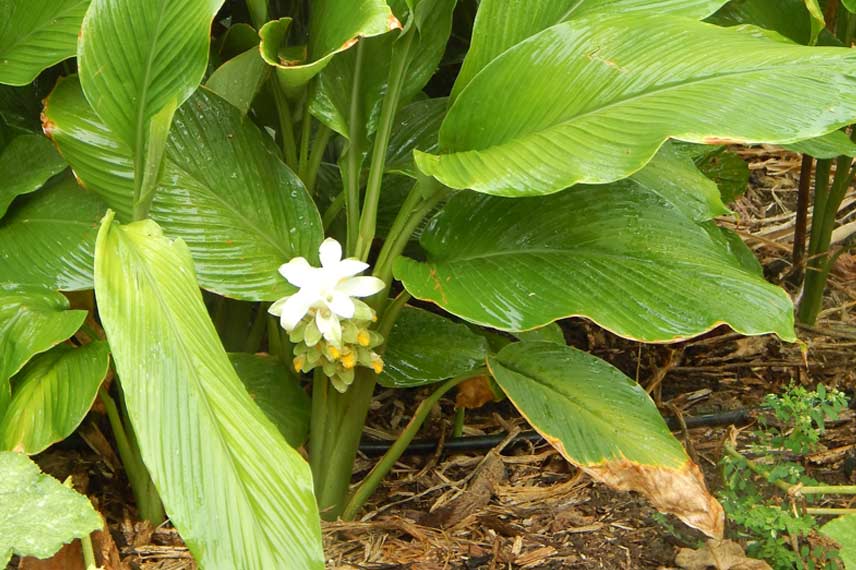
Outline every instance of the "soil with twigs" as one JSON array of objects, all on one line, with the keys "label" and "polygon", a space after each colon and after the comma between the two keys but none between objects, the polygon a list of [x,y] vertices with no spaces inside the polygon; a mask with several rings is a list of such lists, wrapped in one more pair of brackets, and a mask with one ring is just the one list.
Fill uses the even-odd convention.
[{"label": "soil with twigs", "polygon": [[[673,518],[659,516],[640,496],[615,492],[583,475],[543,442],[514,440],[515,434],[530,429],[507,402],[493,403],[467,413],[464,436],[500,434],[493,450],[446,454],[442,444],[452,431],[454,395],[450,394],[436,407],[419,436],[441,442],[435,453],[403,456],[356,521],[324,524],[328,568],[339,569],[645,569],[674,568],[677,548],[698,545],[704,537]],[[651,393],[665,415],[680,418],[757,406],[766,393],[779,390],[793,381],[812,387],[819,382],[848,391],[852,400],[856,378],[856,255],[842,255],[831,275],[823,310],[815,327],[797,329],[803,344],[790,345],[770,336],[744,338],[723,327],[690,342],[665,346],[644,345],[621,339],[577,318],[562,323],[568,343],[604,358],[641,383]],[[46,471],[60,478],[72,474],[77,487],[88,494],[106,519],[110,530],[94,540],[106,569],[183,570],[195,567],[178,534],[167,523],[158,529],[137,521],[130,491],[107,435],[109,428],[93,413],[78,435],[36,458]],[[769,147],[735,148],[751,165],[751,187],[733,206],[737,216],[720,221],[740,234],[763,263],[768,278],[798,296],[791,279],[790,255],[800,157]],[[813,477],[831,483],[856,483],[856,420],[852,411],[825,433],[823,451],[804,460]],[[427,391],[383,391],[378,392],[364,437],[379,440],[393,440]],[[730,426],[679,429],[676,433],[704,471],[710,488],[717,489],[722,445]],[[850,190],[839,217],[842,224],[856,220],[856,193]],[[360,456],[355,467],[354,482],[366,475],[376,459]],[[75,568],[64,562],[39,563],[25,561],[20,568]],[[829,506],[849,506],[846,500]]]}]

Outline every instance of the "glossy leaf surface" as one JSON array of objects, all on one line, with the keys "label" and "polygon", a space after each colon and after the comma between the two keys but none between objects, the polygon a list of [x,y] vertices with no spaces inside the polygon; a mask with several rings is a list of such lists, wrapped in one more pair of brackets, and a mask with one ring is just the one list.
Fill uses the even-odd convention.
[{"label": "glossy leaf surface", "polygon": [[568,316],[584,316],[617,334],[645,342],[671,342],[695,336],[724,323],[744,334],[775,332],[784,339],[794,340],[792,304],[784,291],[769,284],[731,252],[720,228],[708,228],[692,221],[683,212],[631,180],[604,186],[579,186],[551,196],[525,199],[509,199],[462,192],[452,198],[424,231],[420,242],[429,255],[427,263],[399,257],[395,265],[395,275],[416,298],[432,301],[448,311],[471,322],[509,331],[528,330]]},{"label": "glossy leaf surface", "polygon": [[803,153],[818,159],[831,159],[840,156],[845,156],[856,157],[856,145],[844,131],[834,131],[826,135],[794,143],[783,145],[787,150],[795,152]]},{"label": "glossy leaf surface", "polygon": [[81,84],[92,107],[116,136],[136,152],[144,152],[150,121],[167,106],[178,107],[192,94],[202,79],[207,65],[211,22],[223,0],[92,0],[83,22],[78,49],[78,64]]},{"label": "glossy leaf surface", "polygon": [[288,89],[295,89],[304,85],[328,65],[335,55],[349,49],[361,39],[383,34],[400,26],[386,2],[382,0],[315,0],[311,5],[309,23],[309,40],[305,60],[293,60],[283,50],[290,25],[290,18],[269,22],[260,30],[262,55],[270,65],[274,65],[281,83]]},{"label": "glossy leaf surface", "polygon": [[856,55],[850,50],[834,48],[808,48],[770,39],[745,29],[721,28],[673,16],[636,16],[573,21],[552,27],[505,52],[474,78],[452,105],[440,130],[440,145],[445,155],[415,154],[420,169],[451,187],[500,195],[523,196],[552,193],[581,182],[603,183],[621,179],[643,167],[668,137],[705,144],[723,141],[787,143],[824,134],[855,120],[856,108]]},{"label": "glossy leaf surface", "polygon": [[0,4],[0,84],[27,85],[43,70],[75,55],[79,30],[90,0],[3,0]]},{"label": "glossy leaf surface", "polygon": [[247,113],[255,96],[270,73],[270,68],[261,57],[257,46],[253,47],[228,61],[216,69],[206,82],[206,86],[240,110],[243,115]]},{"label": "glossy leaf surface", "polygon": [[483,365],[488,349],[486,340],[473,332],[464,324],[456,323],[442,316],[420,309],[408,307],[402,311],[389,336],[383,356],[385,369],[378,380],[383,386],[404,388],[424,385],[460,375]]},{"label": "glossy leaf surface", "polygon": [[99,233],[96,256],[96,296],[142,456],[170,518],[202,568],[323,568],[320,526],[309,467],[258,408],[236,374],[208,316],[195,280],[190,252],[181,240],[169,241],[154,222],[147,221],[121,226],[107,216]]},{"label": "glossy leaf surface", "polygon": [[568,460],[595,478],[621,490],[631,490],[643,493],[659,510],[673,514],[711,536],[722,536],[725,515],[721,506],[707,491],[701,471],[688,457],[682,446],[672,435],[653,402],[643,388],[607,363],[585,352],[552,343],[513,343],[489,359],[490,370],[503,391],[534,428]]},{"label": "glossy leaf surface", "polygon": [[76,310],[69,310],[69,303],[66,297],[54,291],[38,288],[8,284],[0,284],[0,417],[10,398],[9,379],[19,371],[30,358],[49,349],[73,335],[84,321],[87,312]]},{"label": "glossy leaf surface", "polygon": [[[731,0],[707,20],[721,26],[731,26],[748,24],[774,31],[795,42],[807,45],[812,42],[813,27],[816,21],[809,12],[807,5],[815,0],[777,0],[773,2],[766,0]],[[823,33],[820,44],[828,43],[826,39],[835,39],[831,34]]]},{"label": "glossy leaf surface", "polygon": [[59,173],[66,167],[66,163],[59,155],[50,141],[43,136],[37,135],[21,135],[13,139],[0,153],[0,180],[2,184],[0,188],[0,219],[4,216],[13,199],[18,196],[36,191],[52,176]]},{"label": "glossy leaf surface", "polygon": [[399,111],[396,117],[396,123],[389,142],[385,164],[387,172],[407,175],[412,178],[417,178],[418,172],[413,157],[413,151],[418,150],[430,153],[438,152],[438,137],[439,129],[448,107],[448,100],[444,98],[434,98],[416,101],[406,106]]},{"label": "glossy leaf surface", "polygon": [[13,553],[21,556],[50,557],[65,544],[101,528],[103,522],[86,497],[65,486],[55,479],[42,473],[37,465],[24,455],[13,452],[0,452],[0,562],[5,564]]},{"label": "glossy leaf surface", "polygon": [[718,10],[728,0],[663,0],[659,1],[643,0],[482,0],[477,11],[470,47],[452,91],[452,99],[456,97],[482,69],[503,52],[530,37],[552,26],[569,20],[592,16],[611,16],[621,14],[670,14],[689,18],[702,19]]},{"label": "glossy leaf surface", "polygon": [[[276,271],[279,265],[296,256],[315,258],[322,237],[320,216],[299,179],[282,163],[264,134],[229,103],[205,89],[200,89],[176,114],[170,136],[164,168],[150,213],[171,237],[182,237],[191,249],[200,283],[205,288],[233,298],[248,300],[274,300],[289,293],[289,286]],[[127,220],[133,192],[131,151],[89,109],[74,79],[68,79],[58,86],[46,103],[50,134],[83,183],[98,193]]]},{"label": "glossy leaf surface", "polygon": [[105,211],[104,203],[94,194],[78,187],[71,175],[62,178],[49,187],[20,199],[13,210],[0,221],[0,282],[11,282],[67,291],[91,289],[93,285],[92,278],[93,250],[98,221]]},{"label": "glossy leaf surface", "polygon": [[239,377],[244,384],[251,398],[274,424],[292,447],[299,447],[305,442],[309,429],[311,402],[309,397],[289,372],[281,360],[272,356],[241,353],[230,353],[229,357]]},{"label": "glossy leaf surface", "polygon": [[68,437],[78,426],[92,406],[99,388],[107,373],[109,362],[109,348],[106,342],[96,342],[75,349],[67,345],[61,345],[33,359],[15,379],[12,401],[0,423],[0,447],[33,455],[41,452],[51,445]]}]

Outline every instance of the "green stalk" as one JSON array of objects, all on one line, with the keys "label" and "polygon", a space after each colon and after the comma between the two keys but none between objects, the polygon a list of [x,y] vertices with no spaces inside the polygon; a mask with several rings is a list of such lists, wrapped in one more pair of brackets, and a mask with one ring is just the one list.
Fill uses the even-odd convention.
[{"label": "green stalk", "polygon": [[313,384],[313,404],[309,446],[310,464],[313,474],[316,498],[322,517],[326,520],[335,520],[343,511],[353,468],[363,428],[376,382],[376,376],[373,371],[363,368],[358,368],[354,382],[345,394],[335,390],[329,380],[322,374],[316,374]]},{"label": "green stalk", "polygon": [[324,155],[324,153],[332,132],[326,125],[319,124],[313,143],[306,174],[304,178],[304,184],[310,194],[314,194],[317,177]]},{"label": "green stalk", "polygon": [[351,497],[342,515],[342,520],[352,520],[366,501],[374,492],[382,480],[391,469],[417,434],[433,407],[446,392],[465,380],[488,373],[486,369],[478,369],[446,381],[427,398],[420,403],[409,422],[398,438],[365,478],[358,485]]},{"label": "green stalk", "polygon": [[270,87],[272,91],[279,121],[280,132],[283,155],[285,162],[292,170],[296,170],[298,165],[297,147],[294,135],[294,127],[289,104],[274,75],[270,82]]},{"label": "green stalk", "polygon": [[376,219],[387,150],[409,61],[409,54],[415,32],[411,30],[400,40],[402,44],[401,49],[394,49],[392,62],[388,74],[387,91],[384,97],[378,126],[372,151],[372,155],[361,217],[356,249],[356,256],[363,260],[368,258],[376,230]]},{"label": "green stalk", "polygon": [[116,442],[118,451],[130,483],[133,494],[142,518],[156,525],[161,524],[165,518],[162,504],[149,474],[136,447],[126,431],[115,402],[104,387],[100,387],[99,396],[105,408]]},{"label": "green stalk", "polygon": [[798,488],[796,492],[801,495],[824,494],[856,495],[856,485],[819,485],[815,486],[803,486]]},{"label": "green stalk", "polygon": [[364,129],[362,113],[362,101],[360,90],[362,79],[364,56],[364,42],[358,42],[356,48],[356,59],[354,67],[353,81],[349,113],[349,147],[346,152],[347,166],[345,195],[347,244],[346,248],[349,256],[354,254],[358,237],[360,210],[360,174],[362,158],[362,140]]},{"label": "green stalk", "polygon": [[465,408],[456,408],[455,413],[452,435],[453,438],[461,437],[463,433],[463,429],[465,421]]},{"label": "green stalk", "polygon": [[304,111],[301,123],[301,136],[298,163],[298,168],[297,172],[299,177],[305,182],[309,160],[311,132],[312,130],[312,117],[309,112],[309,102],[307,97],[304,106]]},{"label": "green stalk", "polygon": [[329,229],[332,224],[343,208],[345,201],[345,192],[340,192],[327,208],[322,217],[322,223],[325,231]]},{"label": "green stalk", "polygon": [[248,336],[244,346],[244,352],[250,353],[254,353],[258,352],[266,328],[266,324],[268,320],[268,315],[267,310],[270,305],[269,303],[259,303],[256,308],[256,314]]},{"label": "green stalk", "polygon": [[856,514],[856,508],[833,508],[811,507],[805,508],[805,513],[809,515],[814,515],[839,516]]},{"label": "green stalk", "polygon": [[97,570],[97,565],[94,553],[94,551],[91,539],[91,535],[88,534],[81,538],[81,545],[84,563],[86,570]]}]

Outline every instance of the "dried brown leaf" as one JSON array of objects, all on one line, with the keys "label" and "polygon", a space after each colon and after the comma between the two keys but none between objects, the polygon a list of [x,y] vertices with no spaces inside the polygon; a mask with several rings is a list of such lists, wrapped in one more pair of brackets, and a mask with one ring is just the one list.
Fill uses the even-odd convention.
[{"label": "dried brown leaf", "polygon": [[765,561],[745,557],[745,553],[740,545],[730,540],[709,540],[704,547],[697,549],[684,548],[679,550],[675,562],[682,570],[773,570]]}]

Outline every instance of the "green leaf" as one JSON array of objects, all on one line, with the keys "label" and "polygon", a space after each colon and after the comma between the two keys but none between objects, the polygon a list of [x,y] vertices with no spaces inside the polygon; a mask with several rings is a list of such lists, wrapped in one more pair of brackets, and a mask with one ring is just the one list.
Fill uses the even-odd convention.
[{"label": "green leaf", "polygon": [[106,342],[95,342],[76,349],[68,345],[61,345],[33,359],[15,379],[12,400],[0,424],[0,447],[32,455],[42,452],[51,445],[68,437],[77,427],[91,408],[99,388],[107,373],[109,362],[109,347]]},{"label": "green leaf", "polygon": [[0,223],[0,282],[11,282],[67,291],[91,289],[93,285],[92,277],[93,251],[98,219],[104,214],[105,206],[96,195],[78,187],[69,174],[36,193],[22,197]]},{"label": "green leaf", "polygon": [[596,479],[618,489],[641,492],[661,511],[674,514],[690,525],[712,536],[722,537],[725,516],[721,506],[708,492],[701,471],[687,456],[680,443],[673,437],[653,402],[643,388],[607,363],[591,355],[573,348],[552,343],[527,342],[508,345],[488,361],[491,372],[503,391],[534,428],[568,460]]},{"label": "green leaf", "polygon": [[845,570],[856,570],[856,515],[845,515],[832,520],[821,527],[821,533],[835,540],[840,546],[839,554],[844,565]]},{"label": "green leaf", "polygon": [[[702,173],[716,184],[721,204],[730,203],[747,190],[750,176],[748,164],[737,154],[727,150],[725,145],[709,145],[689,143],[673,142],[671,144],[677,154],[691,159]],[[717,215],[724,213],[720,211]]]},{"label": "green leaf", "polygon": [[261,57],[257,46],[253,47],[221,65],[208,79],[206,86],[240,110],[242,114],[246,115],[256,95],[269,76],[270,68]]},{"label": "green leaf", "polygon": [[[317,89],[311,101],[311,113],[328,126],[349,139],[355,137],[367,137],[374,132],[380,114],[383,96],[387,92],[390,66],[395,57],[402,56],[403,34],[391,33],[365,40],[363,46],[363,63],[359,86],[357,90],[360,103],[364,132],[352,133],[349,122],[357,55],[354,50],[336,57],[319,77]],[[451,30],[452,16],[455,4],[455,0],[423,0],[416,5],[415,12],[410,15],[402,0],[391,2],[394,12],[408,22],[408,33],[417,33],[407,52],[408,62],[399,100],[403,104],[418,94],[434,74],[442,58]],[[409,32],[412,23],[417,29]]]},{"label": "green leaf", "polygon": [[315,0],[311,6],[309,21],[309,42],[303,57],[295,59],[293,51],[285,46],[291,22],[290,17],[268,22],[260,30],[262,56],[270,65],[275,66],[280,83],[288,90],[300,88],[327,66],[336,54],[347,50],[362,39],[383,34],[401,26],[384,0]]},{"label": "green leaf", "polygon": [[0,283],[0,417],[6,408],[10,398],[9,378],[14,375],[35,355],[44,352],[73,335],[78,329],[86,317],[86,311],[69,310],[68,298],[54,291],[31,287]]},{"label": "green leaf", "polygon": [[654,2],[647,0],[481,0],[476,14],[470,47],[452,91],[452,99],[456,98],[478,73],[503,52],[534,35],[556,24],[589,16],[609,16],[623,14],[639,15],[646,14],[670,14],[690,18],[701,19],[713,13],[728,0],[669,0]]},{"label": "green leaf", "polygon": [[728,248],[718,227],[697,224],[675,207],[631,179],[604,186],[580,186],[546,197],[515,199],[492,197],[470,192],[456,194],[436,216],[420,240],[429,257],[427,263],[399,257],[394,266],[395,275],[415,297],[434,302],[450,312],[474,323],[510,331],[528,330],[568,316],[584,316],[616,334],[646,342],[671,342],[687,339],[725,323],[744,335],[774,332],[785,340],[794,341],[792,303],[784,291],[767,283]]},{"label": "green leaf", "polygon": [[96,248],[96,296],[140,451],[171,520],[201,568],[324,568],[319,517],[312,491],[312,478],[308,465],[253,402],[228,359],[209,318],[196,283],[189,249],[181,240],[169,241],[151,219],[120,227],[108,213],[101,225]]},{"label": "green leaf", "polygon": [[230,353],[229,357],[235,370],[245,386],[250,396],[264,413],[276,426],[291,446],[298,447],[305,443],[309,429],[311,406],[310,398],[290,373],[286,365],[279,359],[271,356],[240,353]]},{"label": "green leaf", "polygon": [[834,131],[823,136],[788,144],[782,145],[785,149],[811,156],[818,159],[831,159],[841,156],[845,156],[856,157],[856,145],[844,131]]},{"label": "green leaf", "polygon": [[433,153],[438,151],[438,132],[448,106],[448,98],[436,98],[417,101],[406,106],[397,113],[396,120],[388,146],[385,167],[387,172],[402,174],[417,179],[418,173],[413,157],[413,150]]},{"label": "green leaf", "polygon": [[[323,238],[319,213],[299,179],[281,161],[264,134],[229,103],[205,89],[201,89],[176,113],[161,179],[149,215],[162,225],[168,236],[184,238],[192,252],[200,284],[205,288],[235,299],[272,301],[292,292],[289,285],[277,272],[278,266],[297,256],[315,259],[317,248]],[[71,78],[60,83],[47,100],[45,114],[50,124],[49,133],[84,184],[100,194],[126,220],[130,219],[133,171],[130,151],[97,117],[87,105],[75,80]]]},{"label": "green leaf", "polygon": [[37,465],[24,455],[13,452],[0,452],[0,562],[7,560],[13,554],[20,556],[33,556],[44,559],[53,555],[65,544],[101,528],[103,522],[86,497],[63,485],[55,479],[42,473]]},{"label": "green leaf", "polygon": [[440,145],[446,154],[432,155],[416,152],[418,168],[454,189],[468,188],[497,195],[524,196],[552,193],[580,182],[603,183],[621,179],[643,167],[668,137],[692,142],[711,143],[724,141],[786,143],[823,134],[856,120],[856,55],[850,50],[834,48],[809,48],[777,41],[738,28],[721,28],[677,17],[636,15],[629,17],[578,20],[554,26],[503,53],[470,82],[451,107],[440,130]]},{"label": "green leaf", "polygon": [[38,94],[33,84],[17,87],[0,84],[0,118],[7,126],[18,130],[23,134],[29,132],[38,132],[40,128],[40,122],[39,118],[41,107]]},{"label": "green leaf", "polygon": [[75,55],[79,29],[90,0],[4,0],[0,5],[0,49],[0,83],[22,86],[32,82],[41,71]]},{"label": "green leaf", "polygon": [[78,49],[78,62],[81,85],[92,107],[114,134],[136,153],[145,152],[149,122],[167,106],[179,107],[192,94],[202,79],[207,65],[211,22],[223,0],[217,0],[93,0],[83,22]]},{"label": "green leaf", "polygon": [[808,10],[808,5],[815,0],[778,0],[774,3],[767,0],[731,0],[711,17],[706,20],[721,26],[731,26],[747,24],[774,31],[795,42],[806,45],[812,43],[814,31],[820,32],[821,44],[834,45],[835,40],[834,36],[822,30],[823,24],[816,31],[815,27],[819,23]]},{"label": "green leaf", "polygon": [[846,9],[852,13],[856,13],[856,0],[842,0],[842,4],[846,7]]},{"label": "green leaf", "polygon": [[825,18],[822,10],[817,0],[803,0],[805,6],[810,15],[810,23],[811,31],[809,44],[814,45],[817,41],[819,34],[826,27]]},{"label": "green leaf", "polygon": [[15,197],[33,192],[46,183],[48,179],[62,171],[67,166],[49,140],[42,136],[33,134],[15,137],[0,153],[0,180],[4,181],[0,189],[0,218],[2,218]]},{"label": "green leaf", "polygon": [[460,375],[483,365],[488,349],[486,340],[473,332],[464,324],[455,323],[441,316],[421,309],[406,307],[393,327],[386,344],[386,349],[383,355],[384,369],[378,380],[383,386],[401,388],[417,387]]},{"label": "green leaf", "polygon": [[513,335],[523,342],[549,342],[562,345],[566,344],[564,334],[560,326],[556,323],[551,323],[539,328],[515,333]]}]

